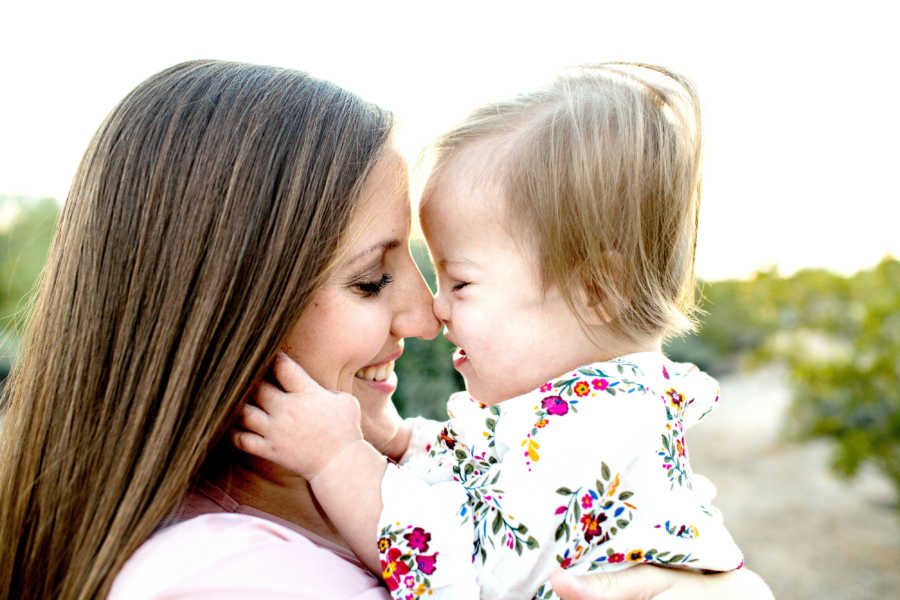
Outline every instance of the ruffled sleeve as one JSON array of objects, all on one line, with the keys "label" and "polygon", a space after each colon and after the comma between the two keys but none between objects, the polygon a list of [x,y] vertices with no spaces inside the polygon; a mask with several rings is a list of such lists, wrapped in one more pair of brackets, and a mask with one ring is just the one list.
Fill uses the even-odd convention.
[{"label": "ruffled sleeve", "polygon": [[706,416],[718,405],[720,389],[717,380],[700,370],[696,365],[689,363],[679,363],[667,361],[660,370],[663,375],[662,386],[663,393],[668,394],[669,398],[678,398],[683,404],[679,411],[681,420],[685,429],[690,428]]}]

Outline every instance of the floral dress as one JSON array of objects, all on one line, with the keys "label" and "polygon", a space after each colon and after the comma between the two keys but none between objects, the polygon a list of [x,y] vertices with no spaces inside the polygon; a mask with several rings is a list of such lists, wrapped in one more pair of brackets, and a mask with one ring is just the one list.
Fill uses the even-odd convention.
[{"label": "floral dress", "polygon": [[732,570],[742,566],[742,555],[710,502],[715,492],[710,482],[690,469],[684,431],[705,416],[718,402],[718,383],[693,365],[672,362],[658,352],[634,354],[577,368],[528,393],[487,408],[465,393],[454,394],[448,402],[449,422],[418,421],[410,447],[399,466],[389,466],[382,484],[383,507],[378,541],[383,577],[395,599],[410,599],[422,596],[459,599],[557,598],[546,580],[559,567],[579,573],[616,571],[640,563],[716,571]]}]

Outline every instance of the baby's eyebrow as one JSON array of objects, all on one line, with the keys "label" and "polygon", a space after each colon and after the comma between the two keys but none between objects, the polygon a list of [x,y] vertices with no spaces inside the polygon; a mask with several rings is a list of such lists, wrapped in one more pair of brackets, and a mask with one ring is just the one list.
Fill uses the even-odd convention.
[{"label": "baby's eyebrow", "polygon": [[447,259],[443,258],[438,261],[438,266],[442,268],[453,265],[457,266],[470,267],[478,267],[477,263],[467,258],[461,258]]}]

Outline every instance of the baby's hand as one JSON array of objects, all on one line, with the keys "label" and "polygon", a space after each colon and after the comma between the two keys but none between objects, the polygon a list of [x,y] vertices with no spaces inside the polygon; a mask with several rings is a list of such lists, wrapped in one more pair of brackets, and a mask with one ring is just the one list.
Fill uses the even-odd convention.
[{"label": "baby's hand", "polygon": [[274,375],[282,389],[267,382],[261,383],[255,399],[257,405],[247,403],[243,408],[241,424],[247,431],[233,431],[232,440],[240,450],[277,463],[295,472],[310,481],[334,458],[344,449],[355,441],[363,439],[360,424],[360,409],[358,401],[350,394],[325,390],[308,375],[299,364],[281,352],[276,358],[273,368]]}]

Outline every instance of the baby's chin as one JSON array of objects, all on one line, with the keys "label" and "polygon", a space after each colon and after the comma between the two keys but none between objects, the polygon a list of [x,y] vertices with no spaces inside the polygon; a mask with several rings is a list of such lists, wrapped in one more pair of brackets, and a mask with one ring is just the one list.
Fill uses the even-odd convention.
[{"label": "baby's chin", "polygon": [[494,406],[512,398],[522,395],[540,386],[540,384],[531,387],[517,386],[511,386],[493,387],[481,386],[474,382],[470,385],[466,380],[466,389],[470,396],[479,402],[487,406]]},{"label": "baby's chin", "polygon": [[484,386],[470,385],[466,381],[466,390],[472,398],[480,402],[486,406],[494,406],[519,395],[514,393],[502,390],[490,389],[485,389]]}]

